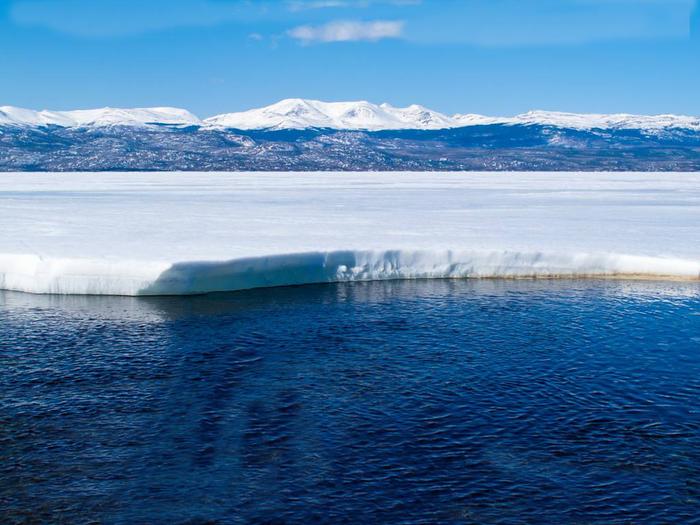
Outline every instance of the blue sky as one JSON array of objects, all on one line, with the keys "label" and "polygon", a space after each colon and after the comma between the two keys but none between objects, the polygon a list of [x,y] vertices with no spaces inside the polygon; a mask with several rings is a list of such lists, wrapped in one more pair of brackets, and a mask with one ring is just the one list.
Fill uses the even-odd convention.
[{"label": "blue sky", "polygon": [[0,0],[0,105],[58,109],[168,105],[188,108],[202,117],[264,105],[289,96],[333,101],[363,99],[400,105],[419,103],[447,113],[462,112],[508,115],[535,109],[587,112],[677,113],[700,115],[700,7],[692,0],[131,0]]}]

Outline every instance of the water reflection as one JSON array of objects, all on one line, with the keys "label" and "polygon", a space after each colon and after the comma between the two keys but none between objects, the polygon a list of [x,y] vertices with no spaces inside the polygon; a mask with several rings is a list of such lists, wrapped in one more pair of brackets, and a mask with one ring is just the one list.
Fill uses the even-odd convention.
[{"label": "water reflection", "polygon": [[0,290],[0,306],[4,311],[33,310],[40,316],[44,309],[59,310],[67,315],[126,320],[155,320],[195,315],[222,314],[284,304],[290,305],[319,301],[328,304],[350,301],[357,303],[380,303],[397,300],[420,300],[426,297],[476,296],[488,299],[524,293],[531,296],[544,294],[548,299],[584,296],[592,292],[620,300],[627,298],[637,301],[678,300],[692,299],[700,296],[700,283],[644,280],[493,279],[479,279],[459,280],[433,280],[359,282],[266,288],[228,293],[217,293],[189,296],[156,296],[134,297],[76,295],[38,295]]}]

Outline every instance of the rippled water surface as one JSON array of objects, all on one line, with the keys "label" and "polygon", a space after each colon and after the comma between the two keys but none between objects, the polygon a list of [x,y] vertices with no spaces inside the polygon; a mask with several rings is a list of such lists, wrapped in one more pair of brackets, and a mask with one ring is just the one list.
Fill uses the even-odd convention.
[{"label": "rippled water surface", "polygon": [[427,281],[298,287],[184,298],[66,297],[0,293],[0,523],[64,523],[381,523],[700,523],[700,288],[699,284],[595,281]]}]

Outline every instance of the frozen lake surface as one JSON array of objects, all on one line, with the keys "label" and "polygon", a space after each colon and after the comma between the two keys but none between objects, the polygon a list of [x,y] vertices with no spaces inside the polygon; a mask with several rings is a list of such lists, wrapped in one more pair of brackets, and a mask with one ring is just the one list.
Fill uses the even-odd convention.
[{"label": "frozen lake surface", "polygon": [[437,277],[593,276],[610,275],[697,279],[700,274],[700,173],[384,173],[20,173],[0,175],[0,288],[36,292],[138,295],[143,294],[184,294],[314,282]]}]

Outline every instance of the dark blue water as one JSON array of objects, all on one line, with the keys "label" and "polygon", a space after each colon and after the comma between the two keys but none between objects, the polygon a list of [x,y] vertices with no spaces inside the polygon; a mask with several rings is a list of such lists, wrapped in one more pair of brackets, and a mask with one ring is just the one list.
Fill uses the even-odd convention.
[{"label": "dark blue water", "polygon": [[700,288],[699,284],[595,281],[426,281],[297,287],[185,298],[115,298],[39,296],[0,292],[0,523],[536,523],[541,524],[700,523]]}]

